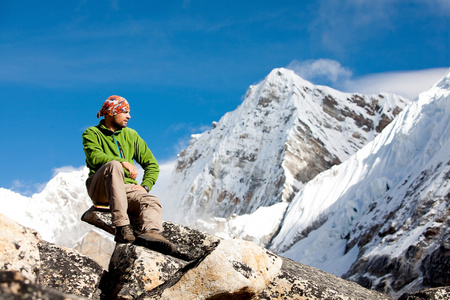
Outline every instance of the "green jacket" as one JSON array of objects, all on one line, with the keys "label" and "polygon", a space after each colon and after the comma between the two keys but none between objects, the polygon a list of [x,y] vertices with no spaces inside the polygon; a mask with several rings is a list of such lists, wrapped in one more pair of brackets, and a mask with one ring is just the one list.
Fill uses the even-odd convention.
[{"label": "green jacket", "polygon": [[[86,157],[86,164],[89,169],[89,177],[93,175],[98,169],[108,162],[114,160],[121,162],[127,161],[134,164],[134,159],[144,170],[143,179],[141,185],[146,185],[151,189],[157,180],[159,173],[159,167],[155,158],[145,142],[138,134],[135,130],[127,127],[114,132],[104,126],[104,120],[101,120],[97,126],[93,126],[86,129],[82,136],[83,142],[83,147]],[[138,184],[136,180],[129,178],[129,172],[124,169],[125,175],[125,183]]]}]

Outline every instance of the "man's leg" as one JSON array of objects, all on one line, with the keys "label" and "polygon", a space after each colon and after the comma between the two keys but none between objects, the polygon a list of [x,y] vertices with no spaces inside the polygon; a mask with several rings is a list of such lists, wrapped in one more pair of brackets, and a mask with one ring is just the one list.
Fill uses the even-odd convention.
[{"label": "man's leg", "polygon": [[139,216],[142,227],[142,234],[136,237],[136,244],[138,244],[153,250],[166,254],[173,254],[176,250],[176,246],[163,237],[160,233],[163,231],[162,222],[162,210],[160,202],[158,198],[145,192],[137,190],[138,191],[132,191],[132,185],[127,188],[127,195],[129,199],[129,211],[134,214]]},{"label": "man's leg", "polygon": [[158,232],[162,232],[163,229],[162,224],[162,210],[161,205],[159,199],[155,196],[140,190],[132,190],[133,184],[127,184],[126,189],[128,201],[128,211],[139,217],[140,222],[142,226],[141,230],[143,233],[148,232],[151,230],[155,230]]},{"label": "man's leg", "polygon": [[130,222],[127,214],[128,206],[126,191],[126,186],[124,182],[124,172],[121,164],[117,161],[111,161],[102,166],[92,177],[88,182],[87,186],[88,194],[95,204],[107,204],[109,203],[112,216],[112,223],[116,228],[116,241],[123,242],[130,242],[134,240],[134,237],[130,228],[129,227]]}]

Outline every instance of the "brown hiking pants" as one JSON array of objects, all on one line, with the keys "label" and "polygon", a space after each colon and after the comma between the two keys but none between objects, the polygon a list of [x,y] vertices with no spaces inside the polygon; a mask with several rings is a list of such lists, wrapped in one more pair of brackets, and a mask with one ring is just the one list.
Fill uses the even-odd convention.
[{"label": "brown hiking pants", "polygon": [[162,209],[159,199],[155,196],[140,190],[133,190],[133,184],[124,184],[124,171],[120,162],[116,161],[110,161],[104,165],[93,175],[89,179],[87,183],[87,189],[90,197],[95,205],[110,205],[110,209],[112,214],[112,224],[117,227],[130,224],[128,213],[138,216],[142,226],[141,231],[146,232],[155,229],[162,232]]}]

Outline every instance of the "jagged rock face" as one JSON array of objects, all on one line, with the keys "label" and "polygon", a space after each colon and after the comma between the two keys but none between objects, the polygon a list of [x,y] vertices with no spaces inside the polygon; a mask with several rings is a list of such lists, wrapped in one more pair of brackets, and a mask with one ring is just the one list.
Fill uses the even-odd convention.
[{"label": "jagged rock face", "polygon": [[[401,293],[406,286],[413,290],[427,287],[450,286],[450,199],[449,195],[450,177],[450,157],[448,153],[450,142],[447,133],[449,129],[450,75],[445,78],[428,93],[421,94],[417,102],[411,108],[422,105],[420,117],[414,122],[405,118],[404,124],[415,124],[415,131],[410,131],[411,136],[409,139],[413,142],[426,136],[428,141],[425,145],[415,144],[417,154],[413,161],[420,167],[413,168],[394,185],[394,181],[389,182],[392,187],[383,197],[373,204],[366,217],[359,221],[349,235],[347,250],[356,245],[361,248],[358,260],[344,276],[367,287],[391,294]],[[404,154],[403,162],[408,167],[408,151],[400,152],[396,155]],[[383,246],[391,252],[379,251]],[[390,244],[398,245],[396,248],[385,246]],[[378,222],[367,222],[375,217]],[[410,116],[419,115],[418,113],[409,112]],[[395,140],[390,143],[394,146],[399,142]],[[397,167],[391,163],[390,167]]]},{"label": "jagged rock face", "polygon": [[401,111],[408,101],[399,97],[384,94],[368,96],[364,95],[342,93],[326,87],[315,86],[297,76],[291,71],[283,69],[275,69],[259,85],[250,87],[242,104],[235,111],[228,113],[209,131],[192,137],[189,147],[179,154],[173,182],[168,195],[172,205],[167,207],[171,215],[182,211],[185,224],[198,218],[217,217],[227,217],[235,213],[239,215],[255,211],[258,207],[271,205],[281,201],[290,201],[299,188],[319,173],[346,159],[369,141],[378,133]]},{"label": "jagged rock face", "polygon": [[[11,287],[3,293],[13,295],[17,288],[13,287],[14,283],[25,293],[29,292],[30,299],[76,299],[76,297],[64,296],[64,294],[71,294],[82,297],[95,298],[104,270],[95,262],[73,250],[51,244],[41,240],[37,232],[21,226],[0,214],[1,231],[0,236],[0,242],[2,254],[0,258],[0,271],[2,271],[2,280]],[[18,270],[21,274],[15,274]]]},{"label": "jagged rock face", "polygon": [[443,80],[421,95],[396,118],[394,122],[371,142],[346,161],[323,172],[307,183],[302,190],[292,201],[286,211],[280,230],[271,242],[270,250],[299,262],[314,266],[356,282],[368,288],[374,289],[396,297],[403,293],[449,284],[450,228],[450,133],[450,72]]},{"label": "jagged rock face", "polygon": [[[414,286],[418,288],[446,286],[450,284],[450,195],[443,195],[439,189],[432,192],[426,189],[436,183],[440,176],[443,188],[449,184],[450,160],[447,165],[435,167],[421,173],[419,177],[412,181],[408,187],[404,196],[404,200],[415,199],[407,202],[414,205],[401,206],[392,211],[386,210],[382,212],[374,207],[374,215],[381,221],[375,224],[367,231],[361,230],[366,226],[362,225],[355,226],[360,230],[354,230],[347,244],[347,248],[351,249],[356,243],[361,249],[360,253],[361,257],[343,277],[354,281],[368,288],[376,289],[385,293],[395,294],[402,290],[406,285]],[[388,240],[393,243],[408,239],[408,234],[419,228],[421,233],[406,249],[399,251],[399,255],[383,254],[374,253],[367,255],[371,246],[377,242]],[[405,219],[405,215],[408,222],[398,223],[398,219]]]}]

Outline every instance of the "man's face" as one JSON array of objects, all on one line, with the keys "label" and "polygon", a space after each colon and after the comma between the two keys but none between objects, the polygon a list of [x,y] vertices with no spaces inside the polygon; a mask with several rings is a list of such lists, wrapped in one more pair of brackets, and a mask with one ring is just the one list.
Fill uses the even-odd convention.
[{"label": "man's face", "polygon": [[128,112],[125,112],[119,113],[116,115],[112,117],[112,122],[114,127],[118,129],[125,128],[127,125],[128,120],[131,118],[129,110]]}]

